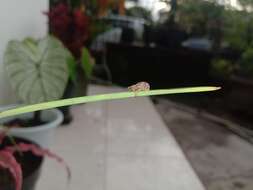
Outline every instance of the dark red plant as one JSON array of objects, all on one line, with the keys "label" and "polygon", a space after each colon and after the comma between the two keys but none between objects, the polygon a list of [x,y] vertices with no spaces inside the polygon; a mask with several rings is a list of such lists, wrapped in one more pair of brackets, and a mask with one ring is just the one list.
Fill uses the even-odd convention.
[{"label": "dark red plant", "polygon": [[73,9],[68,5],[64,3],[60,3],[49,9],[51,10],[45,14],[48,15],[49,21],[49,25],[51,33],[62,41],[65,46],[71,51],[76,58],[80,58],[81,52],[81,50],[89,36],[89,20],[88,16],[85,15],[85,11],[81,8],[82,7]]},{"label": "dark red plant", "polygon": [[[68,166],[61,157],[60,157],[46,149],[41,148],[33,144],[30,144],[20,143],[15,145],[6,147],[2,150],[0,150],[0,168],[7,169],[10,173],[12,175],[13,179],[15,182],[15,186],[16,190],[21,190],[23,181],[22,172],[21,166],[20,165],[16,160],[14,156],[15,151],[16,152],[26,152],[31,151],[34,155],[39,156],[46,156],[54,159],[65,167],[68,175],[68,179],[69,181],[71,177],[71,173],[70,170]],[[5,132],[0,132],[0,143],[1,145],[3,139],[5,136]]]},{"label": "dark red plant", "polygon": [[15,184],[16,190],[21,190],[22,186],[22,172],[20,164],[17,162],[13,154],[7,150],[1,150],[0,153],[0,168],[3,168],[8,170],[12,176],[15,182]]},{"label": "dark red plant", "polygon": [[69,167],[68,166],[62,158],[46,149],[41,148],[36,145],[32,144],[20,143],[14,146],[10,146],[5,149],[6,150],[11,153],[13,154],[18,151],[22,152],[26,152],[30,151],[31,152],[36,156],[46,156],[54,159],[58,162],[62,164],[65,168],[67,172],[68,176],[68,180],[70,180],[71,176],[71,172]]},{"label": "dark red plant", "polygon": [[98,3],[100,7],[106,7],[108,5],[109,1],[107,0],[98,0]]},{"label": "dark red plant", "polygon": [[100,13],[106,10],[107,6],[108,6],[109,2],[108,0],[98,0],[99,10],[100,8]]}]

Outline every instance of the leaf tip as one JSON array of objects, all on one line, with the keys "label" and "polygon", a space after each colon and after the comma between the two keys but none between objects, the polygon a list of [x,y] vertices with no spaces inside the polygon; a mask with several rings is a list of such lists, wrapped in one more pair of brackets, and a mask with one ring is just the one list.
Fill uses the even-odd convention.
[{"label": "leaf tip", "polygon": [[216,91],[222,89],[222,87],[213,87],[213,90]]}]

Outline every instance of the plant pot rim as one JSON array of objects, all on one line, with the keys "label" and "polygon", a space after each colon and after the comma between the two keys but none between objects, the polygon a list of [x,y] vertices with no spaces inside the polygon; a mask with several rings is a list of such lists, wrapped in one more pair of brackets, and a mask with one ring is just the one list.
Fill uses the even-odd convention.
[{"label": "plant pot rim", "polygon": [[[54,128],[58,126],[62,123],[63,119],[63,116],[61,112],[57,109],[51,109],[47,110],[43,110],[42,113],[47,113],[48,111],[50,115],[54,115],[54,119],[45,123],[45,124],[35,126],[31,127],[12,128],[8,131],[11,133],[12,132],[21,132],[32,133],[40,131],[44,131],[46,129]],[[15,107],[17,107],[17,105],[10,105],[8,106],[0,107],[0,111],[8,109]],[[7,120],[13,119],[18,117],[21,118],[27,115],[32,113],[27,113],[19,116],[16,116],[7,118]],[[1,125],[1,121],[0,123]]]}]

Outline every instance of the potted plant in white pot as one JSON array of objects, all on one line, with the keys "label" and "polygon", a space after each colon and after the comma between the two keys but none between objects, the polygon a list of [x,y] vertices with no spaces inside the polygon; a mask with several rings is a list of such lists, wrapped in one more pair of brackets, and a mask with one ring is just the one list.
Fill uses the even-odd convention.
[{"label": "potted plant in white pot", "polygon": [[[83,1],[75,0],[71,0],[66,2],[59,1],[55,1],[50,7],[49,11],[45,13],[47,15],[49,22],[49,28],[50,34],[54,36],[61,41],[66,48],[72,53],[73,57],[68,60],[70,72],[70,76],[66,90],[65,90],[63,98],[69,98],[79,96],[85,96],[87,92],[88,83],[92,73],[93,68],[95,61],[90,53],[88,49],[88,42],[91,35],[91,26],[90,18],[87,14],[89,11],[85,5]],[[64,119],[63,124],[69,124],[72,120],[72,116],[69,107],[60,108],[60,109],[64,115]]]},{"label": "potted plant in white pot", "polygon": [[[69,73],[67,61],[72,55],[62,44],[59,40],[51,36],[48,36],[40,40],[26,39],[23,41],[10,41],[7,46],[4,56],[4,64],[5,70],[9,78],[11,84],[16,94],[20,99],[22,104],[33,104],[48,101],[56,100],[62,98],[69,77]],[[55,109],[46,111],[36,112],[21,115],[17,117],[11,117],[1,120],[0,123],[11,128],[9,131],[11,135],[24,138],[32,141],[43,147],[48,147],[52,138],[54,130],[61,123],[63,119],[62,113]]]}]

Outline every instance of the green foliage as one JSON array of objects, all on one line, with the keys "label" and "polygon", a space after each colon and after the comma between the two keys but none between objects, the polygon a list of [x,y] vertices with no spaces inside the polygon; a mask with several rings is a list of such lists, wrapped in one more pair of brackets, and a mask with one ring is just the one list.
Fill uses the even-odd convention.
[{"label": "green foliage", "polygon": [[248,77],[253,78],[253,48],[249,48],[242,54],[240,64],[240,69],[242,73],[243,74]]},{"label": "green foliage", "polygon": [[245,8],[248,7],[252,7],[253,5],[253,0],[238,0],[240,4],[241,5]]},{"label": "green foliage", "polygon": [[84,47],[82,50],[81,62],[83,70],[84,70],[85,74],[85,76],[89,79],[91,77],[94,64],[95,64],[95,61],[90,54],[88,49]]},{"label": "green foliage", "polygon": [[130,8],[126,10],[126,15],[139,18],[145,19],[147,21],[151,22],[152,20],[151,12],[148,10],[144,8],[139,6],[135,6],[135,7]]},{"label": "green foliage", "polygon": [[68,58],[67,56],[67,62],[68,68],[70,79],[74,82],[76,80],[77,76],[77,64],[75,59],[71,54]]},{"label": "green foliage", "polygon": [[4,118],[6,117],[13,116],[25,113],[49,109],[73,105],[85,103],[103,101],[108,100],[112,100],[137,97],[158,95],[187,93],[202,92],[214,91],[220,89],[220,87],[214,87],[210,86],[208,87],[197,87],[181,88],[173,89],[151,90],[147,91],[129,92],[124,92],[108,94],[104,94],[89,96],[80,97],[60,100],[48,102],[21,107],[0,112],[0,118]]},{"label": "green foliage", "polygon": [[211,1],[195,0],[184,0],[178,5],[177,16],[177,22],[183,27],[190,33],[194,33],[200,35],[210,35],[209,31],[215,27],[218,28],[219,20],[220,22],[223,18],[224,7],[216,4],[216,3]]},{"label": "green foliage", "polygon": [[196,0],[182,0],[178,1],[177,22],[187,31],[191,34],[208,37],[214,41],[216,47],[220,47],[223,42],[233,49],[240,52],[245,50],[252,44],[253,40],[253,17],[251,12],[246,12],[246,7],[252,7],[253,3],[253,0],[239,0],[245,9],[242,11],[234,10],[230,8],[225,9],[225,7],[220,5],[214,0],[210,1]]},{"label": "green foliage", "polygon": [[89,33],[90,37],[90,42],[91,42],[96,39],[97,36],[105,32],[111,30],[109,29],[113,29],[112,28],[111,24],[110,24],[106,22],[102,19],[97,19],[93,17],[92,17],[90,21],[90,29],[89,27],[90,35]]},{"label": "green foliage", "polygon": [[234,68],[231,62],[227,60],[223,59],[216,59],[212,61],[211,66],[211,75],[216,76],[214,77],[224,78],[228,77],[233,73],[234,69]]},{"label": "green foliage", "polygon": [[59,41],[53,37],[49,36],[37,41],[33,39],[26,39],[23,41],[10,41],[7,46],[4,57],[4,66],[9,79],[12,86],[21,100],[28,104],[38,103],[41,102],[55,100],[61,98],[65,89],[69,75],[68,71],[67,60],[70,54]]},{"label": "green foliage", "polygon": [[[212,40],[214,48],[218,48],[222,47],[227,46],[231,48],[239,53],[243,51],[253,45],[253,17],[252,12],[253,4],[253,0],[238,0],[241,5],[243,9],[239,11],[232,7],[228,5],[224,6],[220,4],[218,0],[177,0],[176,22],[190,34],[201,37],[206,37]],[[174,2],[170,0],[160,0],[160,1],[168,3]]]},{"label": "green foliage", "polygon": [[68,57],[67,61],[68,67],[69,72],[71,81],[71,85],[75,85],[73,87],[75,88],[71,89],[70,96],[73,97],[86,95],[87,88],[88,82],[92,75],[93,68],[95,64],[95,60],[91,55],[88,49],[84,47],[82,49],[81,59],[80,57],[80,62],[77,62],[73,56]]},{"label": "green foliage", "polygon": [[224,28],[223,26],[224,34],[224,39],[229,45],[231,47],[236,50],[241,51],[247,47],[248,43],[247,38],[248,40],[248,29],[247,31],[248,25],[247,14],[242,12],[234,11],[229,11],[229,10],[225,12],[224,16]]}]

